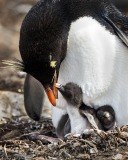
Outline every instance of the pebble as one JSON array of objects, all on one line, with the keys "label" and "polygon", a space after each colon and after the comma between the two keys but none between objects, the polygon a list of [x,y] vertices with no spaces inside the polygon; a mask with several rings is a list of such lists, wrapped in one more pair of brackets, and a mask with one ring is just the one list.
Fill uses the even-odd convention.
[{"label": "pebble", "polygon": [[91,148],[90,151],[91,154],[95,154],[99,152],[98,151],[97,148]]},{"label": "pebble", "polygon": [[[23,96],[24,95],[13,92],[9,91],[0,91],[0,119],[4,118],[2,117],[12,118],[10,117],[15,116],[26,115],[26,112],[24,108],[24,103]],[[4,123],[2,122],[0,122],[0,123]]]},{"label": "pebble", "polygon": [[90,159],[90,155],[88,154],[80,154],[76,157],[79,159],[83,160],[87,159],[85,160]]},{"label": "pebble", "polygon": [[122,160],[123,156],[122,154],[118,154],[116,155],[111,159],[114,160]]},{"label": "pebble", "polygon": [[18,6],[17,5],[16,11],[21,14],[25,14],[29,12],[28,11],[32,8],[32,5],[28,4],[22,4]]}]

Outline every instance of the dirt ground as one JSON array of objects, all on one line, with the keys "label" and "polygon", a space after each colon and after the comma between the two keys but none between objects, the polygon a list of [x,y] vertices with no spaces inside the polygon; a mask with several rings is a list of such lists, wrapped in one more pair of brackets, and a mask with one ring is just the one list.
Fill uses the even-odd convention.
[{"label": "dirt ground", "polygon": [[[108,133],[96,131],[92,132],[87,136],[83,135],[74,137],[70,135],[61,140],[56,137],[55,131],[52,125],[51,119],[43,118],[38,122],[33,121],[28,118],[24,109],[23,102],[23,86],[25,75],[17,72],[10,68],[0,69],[0,134],[0,160],[45,160],[49,159],[54,160],[72,160],[76,159],[107,160],[128,160],[128,125],[121,128],[117,128],[113,131]],[[0,60],[10,59],[14,57],[21,59],[20,58],[18,47],[19,33],[21,23],[25,15],[34,3],[36,3],[36,0],[0,0]],[[3,66],[1,62],[0,66]],[[42,134],[43,136],[39,135]]]}]

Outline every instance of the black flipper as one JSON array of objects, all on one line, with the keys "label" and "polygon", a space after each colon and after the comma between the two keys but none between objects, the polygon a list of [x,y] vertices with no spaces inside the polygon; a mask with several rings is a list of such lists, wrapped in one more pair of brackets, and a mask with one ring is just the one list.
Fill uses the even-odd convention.
[{"label": "black flipper", "polygon": [[[104,17],[107,22],[112,26],[114,30],[117,35],[128,48],[128,37],[125,33],[124,34],[122,30],[121,32],[121,30],[110,18],[106,16],[107,17]],[[122,25],[123,25],[123,24],[122,23]]]},{"label": "black flipper", "polygon": [[127,11],[128,9],[128,0],[112,0],[112,1],[119,9],[123,11]]},{"label": "black flipper", "polygon": [[66,115],[63,115],[59,121],[58,125],[56,129],[57,136],[60,138],[62,138],[67,134],[71,132],[71,127],[70,120],[68,114],[64,114]]},{"label": "black flipper", "polygon": [[40,118],[42,110],[44,97],[44,90],[40,82],[35,79],[35,78],[28,74],[27,73],[24,85],[24,103],[26,111],[29,117],[33,119],[34,120],[38,121]]},{"label": "black flipper", "polygon": [[69,117],[64,127],[64,135],[65,135],[71,132],[71,123]]},{"label": "black flipper", "polygon": [[104,13],[103,11],[102,17],[106,23],[107,22],[111,27],[111,28],[123,43],[128,47],[128,17],[118,10],[114,4],[108,2],[107,8],[106,6],[104,9]]}]

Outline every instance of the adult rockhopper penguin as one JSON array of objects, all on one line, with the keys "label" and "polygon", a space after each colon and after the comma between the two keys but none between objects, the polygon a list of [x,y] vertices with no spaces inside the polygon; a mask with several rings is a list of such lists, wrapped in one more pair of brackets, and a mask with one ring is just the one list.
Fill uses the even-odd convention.
[{"label": "adult rockhopper penguin", "polygon": [[[116,79],[112,79],[114,74],[118,73],[114,70],[118,62],[115,58],[117,54],[120,61],[119,55],[124,57],[127,51],[128,42],[127,37],[128,23],[128,18],[120,13],[116,7],[112,4],[110,0],[41,0],[30,10],[25,18],[21,27],[19,48],[23,62],[21,64],[22,70],[26,72],[38,80],[45,90],[51,103],[55,106],[56,104],[57,91],[55,85],[56,84],[58,77],[61,84],[65,84],[70,81],[75,83],[82,87],[83,94],[83,100],[85,104],[101,104],[99,105],[109,104],[113,106],[115,111],[118,112],[119,109],[116,110],[116,104],[112,103],[116,101],[119,105],[118,99],[113,100],[112,102],[111,97],[115,98],[116,87],[114,88],[110,94],[108,93],[108,89],[111,83],[118,84],[116,75],[115,75]],[[36,107],[32,108],[34,106],[29,103],[25,103],[25,106],[28,113],[34,120]],[[58,101],[57,105],[61,108],[64,106],[62,97],[58,96]],[[57,126],[57,123],[56,114],[60,115],[58,111],[54,111],[57,113],[53,113],[53,120]],[[124,123],[123,122],[118,113],[116,113],[118,122]],[[40,112],[42,106],[40,102],[37,107]],[[40,118],[40,114],[36,114],[36,119]],[[111,96],[109,102],[109,96],[106,99],[106,94]],[[121,74],[122,67],[119,66]],[[121,93],[119,89],[116,94]],[[119,51],[117,46],[121,46]],[[120,89],[120,85],[116,88]],[[38,86],[36,90],[40,89]]]}]

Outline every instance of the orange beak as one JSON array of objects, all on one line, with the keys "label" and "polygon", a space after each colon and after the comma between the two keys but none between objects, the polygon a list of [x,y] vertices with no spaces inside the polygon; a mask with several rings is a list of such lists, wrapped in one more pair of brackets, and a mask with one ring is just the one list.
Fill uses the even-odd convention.
[{"label": "orange beak", "polygon": [[49,100],[53,106],[56,106],[56,98],[53,92],[49,86],[46,90],[46,94],[47,94]]},{"label": "orange beak", "polygon": [[58,89],[56,87],[56,79],[55,79],[53,84],[53,88],[52,86],[53,90],[49,87],[45,89],[47,95],[49,100],[53,106],[56,106],[56,99],[58,95]]}]

